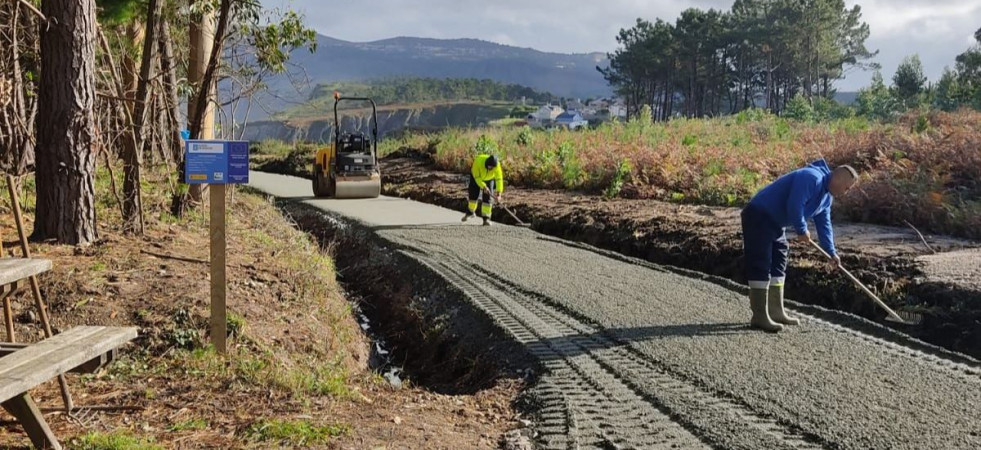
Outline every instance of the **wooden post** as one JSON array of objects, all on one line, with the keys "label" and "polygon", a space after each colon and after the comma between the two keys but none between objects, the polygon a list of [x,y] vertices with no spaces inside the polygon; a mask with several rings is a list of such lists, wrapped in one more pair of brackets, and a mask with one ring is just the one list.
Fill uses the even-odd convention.
[{"label": "wooden post", "polygon": [[[15,222],[22,251],[24,258],[31,258],[30,250],[25,230],[14,177],[8,173],[6,179],[11,199],[11,203],[15,218]],[[41,320],[45,337],[49,339],[53,335],[46,309],[40,290],[39,283],[36,276],[31,276],[29,279],[36,307]],[[59,383],[61,392],[67,412],[70,413],[74,407],[72,398],[68,389],[67,382],[64,375],[58,375]]]},{"label": "wooden post", "polygon": [[210,204],[211,288],[211,317],[210,331],[212,344],[219,353],[226,353],[226,336],[227,332],[226,315],[226,260],[225,185],[221,184],[214,184],[209,186],[210,196]]}]

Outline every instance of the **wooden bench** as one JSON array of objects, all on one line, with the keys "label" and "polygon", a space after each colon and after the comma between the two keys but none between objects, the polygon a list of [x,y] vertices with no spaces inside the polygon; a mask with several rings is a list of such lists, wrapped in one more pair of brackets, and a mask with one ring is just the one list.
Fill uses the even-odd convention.
[{"label": "wooden bench", "polygon": [[28,391],[53,378],[71,371],[92,372],[113,359],[118,347],[137,337],[137,329],[133,327],[80,326],[33,344],[3,344],[0,351],[3,355],[0,359],[0,400],[2,407],[20,422],[35,447],[41,449],[61,449],[59,444]]}]

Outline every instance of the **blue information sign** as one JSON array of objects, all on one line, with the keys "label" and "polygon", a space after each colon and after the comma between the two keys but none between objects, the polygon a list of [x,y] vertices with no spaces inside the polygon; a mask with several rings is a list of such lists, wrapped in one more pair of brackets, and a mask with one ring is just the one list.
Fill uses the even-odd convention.
[{"label": "blue information sign", "polygon": [[184,181],[188,184],[246,184],[249,180],[249,141],[187,140],[185,148],[185,168]]}]

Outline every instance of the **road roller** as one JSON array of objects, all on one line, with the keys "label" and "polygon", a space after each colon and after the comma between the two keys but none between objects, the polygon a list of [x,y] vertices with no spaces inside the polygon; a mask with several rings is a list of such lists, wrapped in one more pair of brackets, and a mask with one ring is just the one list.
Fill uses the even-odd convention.
[{"label": "road roller", "polygon": [[[377,109],[374,100],[364,97],[343,97],[335,91],[333,139],[329,145],[318,149],[312,169],[312,183],[315,197],[322,198],[352,199],[357,198],[377,198],[381,193],[381,179],[377,153],[378,135]],[[358,130],[342,131],[338,110],[338,105],[343,102],[358,102],[371,104],[371,132],[370,136]]]}]

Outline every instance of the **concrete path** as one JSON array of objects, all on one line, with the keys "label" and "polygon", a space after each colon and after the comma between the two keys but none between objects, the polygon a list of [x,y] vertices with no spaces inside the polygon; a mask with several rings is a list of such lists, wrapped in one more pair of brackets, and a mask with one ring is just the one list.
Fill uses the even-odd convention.
[{"label": "concrete path", "polygon": [[804,323],[775,336],[747,329],[749,310],[744,296],[696,274],[686,274],[512,227],[477,228],[460,226],[461,213],[390,197],[371,200],[310,200],[310,181],[290,177],[254,173],[252,186],[276,196],[293,198],[363,223],[445,277],[542,361],[549,371],[533,389],[541,402],[541,420],[536,424],[543,448],[727,448],[964,449],[981,448],[981,367],[967,359],[938,357],[905,345],[908,341],[900,336],[874,337],[840,325],[832,313],[819,317],[800,314]]}]

